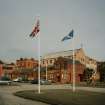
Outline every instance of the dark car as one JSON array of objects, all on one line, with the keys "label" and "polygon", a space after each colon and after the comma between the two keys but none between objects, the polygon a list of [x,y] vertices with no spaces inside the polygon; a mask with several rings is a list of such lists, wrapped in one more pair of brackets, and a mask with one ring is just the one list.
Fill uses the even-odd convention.
[{"label": "dark car", "polygon": [[[41,79],[40,82],[41,85],[50,85],[52,83],[50,81],[43,79]],[[38,84],[38,79],[34,79],[36,80],[32,80],[31,83],[34,84]]]},{"label": "dark car", "polygon": [[33,84],[38,84],[38,80],[36,79],[35,79],[30,82]]}]

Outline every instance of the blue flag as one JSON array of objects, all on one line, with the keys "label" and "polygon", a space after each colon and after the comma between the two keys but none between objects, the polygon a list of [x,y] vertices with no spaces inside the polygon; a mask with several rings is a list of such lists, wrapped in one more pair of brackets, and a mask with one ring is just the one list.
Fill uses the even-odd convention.
[{"label": "blue flag", "polygon": [[73,31],[69,31],[71,32],[60,41],[62,41],[69,40],[67,39],[72,39],[74,35],[74,31],[72,30]]}]

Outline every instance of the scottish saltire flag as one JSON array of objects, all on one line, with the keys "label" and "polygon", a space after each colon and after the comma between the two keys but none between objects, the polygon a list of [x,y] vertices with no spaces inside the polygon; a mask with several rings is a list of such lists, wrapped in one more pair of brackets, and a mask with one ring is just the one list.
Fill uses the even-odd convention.
[{"label": "scottish saltire flag", "polygon": [[61,41],[66,41],[64,40],[72,39],[74,35],[74,30],[71,30],[69,34],[62,39]]},{"label": "scottish saltire flag", "polygon": [[40,27],[39,20],[37,20],[37,22],[33,30],[29,36],[31,37],[35,37],[38,33],[40,31]]}]

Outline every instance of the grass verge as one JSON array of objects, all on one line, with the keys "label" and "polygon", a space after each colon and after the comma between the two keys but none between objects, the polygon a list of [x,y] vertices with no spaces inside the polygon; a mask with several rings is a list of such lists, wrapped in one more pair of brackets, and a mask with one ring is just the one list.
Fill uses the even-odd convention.
[{"label": "grass verge", "polygon": [[85,91],[83,91],[77,90],[74,94],[71,90],[67,89],[69,90],[65,89],[67,90],[63,89],[59,89],[61,90],[41,90],[41,93],[39,94],[38,95],[37,91],[31,90],[25,91],[21,91],[14,93],[14,95],[28,99],[39,101],[53,105],[105,105],[105,95],[104,93],[100,93]]}]

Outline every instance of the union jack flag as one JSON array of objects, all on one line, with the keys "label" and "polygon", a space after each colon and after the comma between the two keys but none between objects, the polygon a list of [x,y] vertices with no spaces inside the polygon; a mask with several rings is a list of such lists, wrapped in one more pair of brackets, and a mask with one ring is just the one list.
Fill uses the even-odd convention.
[{"label": "union jack flag", "polygon": [[38,33],[40,30],[40,26],[39,28],[40,24],[38,19],[37,22],[33,30],[29,36],[31,37],[35,37]]}]

